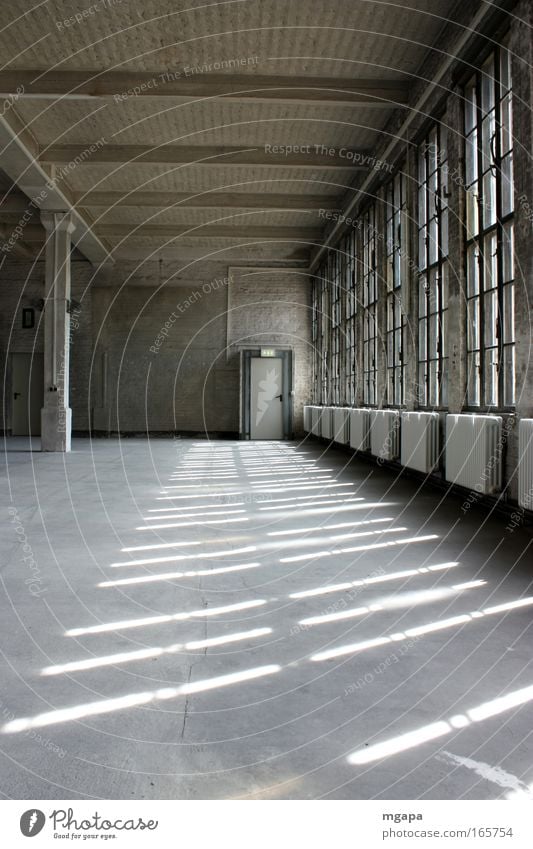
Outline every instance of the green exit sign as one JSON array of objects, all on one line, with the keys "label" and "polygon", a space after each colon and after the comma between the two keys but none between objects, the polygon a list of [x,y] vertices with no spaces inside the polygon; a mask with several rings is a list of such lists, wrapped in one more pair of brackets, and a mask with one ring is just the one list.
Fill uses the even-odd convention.
[{"label": "green exit sign", "polygon": [[261,350],[261,357],[275,357],[276,353],[275,349],[269,348],[264,348],[262,349]]}]

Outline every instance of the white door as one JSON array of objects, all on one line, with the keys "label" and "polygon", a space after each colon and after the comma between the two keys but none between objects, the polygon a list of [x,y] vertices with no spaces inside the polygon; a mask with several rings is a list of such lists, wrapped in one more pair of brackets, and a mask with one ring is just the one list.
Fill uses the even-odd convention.
[{"label": "white door", "polygon": [[41,432],[41,410],[44,400],[43,354],[15,353],[12,356],[12,389],[13,393],[12,420],[12,434],[22,436],[38,436]]},{"label": "white door", "polygon": [[250,406],[250,435],[251,439],[283,440],[283,383],[282,358],[269,358],[251,357]]}]

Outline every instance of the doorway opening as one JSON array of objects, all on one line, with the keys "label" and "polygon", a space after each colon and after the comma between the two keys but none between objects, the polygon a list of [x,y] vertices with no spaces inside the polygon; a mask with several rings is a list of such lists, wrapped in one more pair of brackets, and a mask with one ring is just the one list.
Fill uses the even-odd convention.
[{"label": "doorway opening", "polygon": [[13,436],[41,436],[41,410],[44,404],[44,359],[42,353],[12,353],[11,358],[11,373],[12,401],[11,432]]}]

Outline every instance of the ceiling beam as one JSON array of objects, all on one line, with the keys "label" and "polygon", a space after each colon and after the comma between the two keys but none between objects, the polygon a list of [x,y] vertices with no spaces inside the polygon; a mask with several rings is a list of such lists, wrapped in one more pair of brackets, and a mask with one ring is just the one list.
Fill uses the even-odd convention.
[{"label": "ceiling beam", "polygon": [[189,164],[214,165],[263,166],[303,168],[342,169],[368,171],[372,155],[365,151],[357,151],[347,148],[336,148],[312,144],[283,146],[266,144],[260,147],[200,145],[196,146],[165,144],[159,146],[107,144],[100,138],[96,143],[84,145],[52,145],[41,152],[39,159],[41,163],[65,164],[73,167],[84,164],[109,164],[113,163],[134,164]]},{"label": "ceiling beam", "polygon": [[[115,207],[178,209],[182,207],[193,208],[221,208],[286,210],[305,211],[322,209],[337,210],[341,209],[342,197],[338,196],[310,194],[291,194],[254,192],[244,193],[230,193],[218,191],[210,191],[192,195],[190,193],[147,191],[136,190],[126,194],[115,191],[92,191],[74,194],[74,202],[79,206],[89,208],[102,208],[109,209]],[[0,213],[4,208],[4,203],[0,207]]]},{"label": "ceiling beam", "polygon": [[[73,208],[69,197],[51,177],[50,170],[36,160],[36,146],[31,136],[11,108],[8,115],[0,115],[0,166],[10,180],[42,209],[72,212],[73,225],[72,242],[91,263],[96,264],[111,261],[108,250],[93,232],[91,223],[86,215]],[[28,231],[41,231],[36,241],[42,241],[44,232],[43,228],[30,224],[24,228],[23,242],[30,241]]]},{"label": "ceiling beam", "polygon": [[16,95],[23,98],[68,99],[113,98],[117,103],[134,97],[217,98],[263,102],[268,101],[303,102],[337,105],[360,105],[384,108],[393,108],[408,103],[408,84],[402,79],[358,79],[308,76],[287,76],[273,75],[204,73],[210,69],[206,65],[204,69],[191,67],[172,71],[133,72],[123,71],[79,71],[5,70],[0,73],[0,96]]},{"label": "ceiling beam", "polygon": [[248,226],[200,225],[191,227],[162,225],[109,225],[101,225],[98,229],[98,234],[104,238],[132,238],[136,239],[148,237],[159,239],[171,239],[180,237],[197,239],[216,238],[229,238],[235,240],[273,240],[288,241],[292,240],[313,241],[321,241],[321,228],[270,226]]},{"label": "ceiling beam", "polygon": [[7,214],[21,214],[28,210],[30,206],[30,199],[24,195],[19,193],[15,194],[8,194],[1,198],[1,189],[0,192],[0,216]]}]

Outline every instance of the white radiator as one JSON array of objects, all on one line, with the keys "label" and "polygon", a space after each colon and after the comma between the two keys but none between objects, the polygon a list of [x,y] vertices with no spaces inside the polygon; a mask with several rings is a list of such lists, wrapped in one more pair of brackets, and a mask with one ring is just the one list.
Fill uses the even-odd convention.
[{"label": "white radiator", "polygon": [[438,461],[439,414],[435,412],[403,412],[401,416],[401,464],[424,473],[429,473],[433,471]]},{"label": "white radiator", "polygon": [[313,407],[308,405],[304,405],[303,410],[303,428],[305,432],[311,432],[312,426],[312,411]]},{"label": "white radiator", "polygon": [[350,409],[349,416],[349,443],[351,447],[358,451],[367,451],[369,447],[370,410],[362,408]]},{"label": "white radiator", "polygon": [[529,510],[533,510],[533,419],[522,419],[519,423],[519,450],[518,471],[519,501],[520,506]]},{"label": "white radiator", "polygon": [[333,408],[329,407],[324,407],[322,411],[321,424],[321,436],[329,440],[333,440]]},{"label": "white radiator", "polygon": [[313,406],[311,409],[311,433],[316,436],[321,436],[321,420],[322,412],[323,408],[318,406]]},{"label": "white radiator", "polygon": [[494,416],[465,414],[451,414],[446,416],[446,444],[445,448],[447,480],[483,494],[489,494],[500,490],[502,474],[502,446],[501,442],[502,418]]},{"label": "white radiator", "polygon": [[384,460],[392,460],[397,458],[399,454],[399,440],[400,414],[398,410],[372,410],[370,413],[370,449],[372,454]]},{"label": "white radiator", "polygon": [[350,408],[338,407],[333,409],[333,437],[334,441],[343,444],[347,444],[349,439],[349,418]]}]

